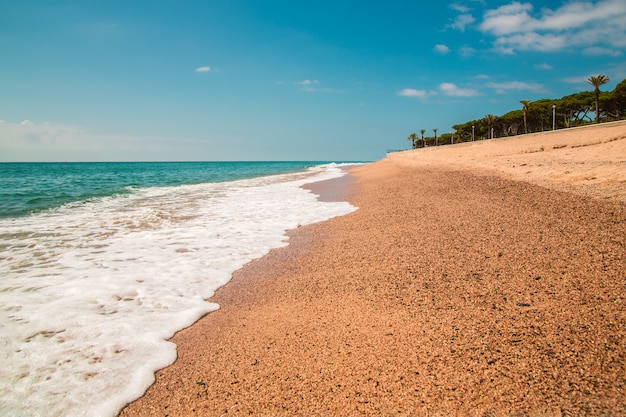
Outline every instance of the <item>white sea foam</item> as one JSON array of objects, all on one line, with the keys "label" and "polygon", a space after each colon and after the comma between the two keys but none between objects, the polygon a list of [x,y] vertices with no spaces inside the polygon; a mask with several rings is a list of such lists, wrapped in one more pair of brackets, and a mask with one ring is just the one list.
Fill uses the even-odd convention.
[{"label": "white sea foam", "polygon": [[131,194],[71,204],[55,210],[27,217],[0,220],[0,416],[115,416],[125,404],[141,396],[154,379],[154,371],[172,363],[176,357],[175,346],[166,339],[219,306],[205,300],[230,279],[232,273],[251,260],[267,253],[270,249],[286,245],[285,230],[352,212],[356,208],[344,202],[319,202],[313,194],[299,187],[306,183],[341,176],[341,169],[332,165],[319,168],[317,172],[266,177],[243,181],[136,190]]}]

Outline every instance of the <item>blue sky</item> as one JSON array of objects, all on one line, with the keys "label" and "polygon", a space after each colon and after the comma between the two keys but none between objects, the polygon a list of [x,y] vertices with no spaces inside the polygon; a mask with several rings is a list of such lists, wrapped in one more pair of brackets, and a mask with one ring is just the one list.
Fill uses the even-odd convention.
[{"label": "blue sky", "polygon": [[408,147],[407,135],[420,130],[450,132],[452,125],[492,114],[500,115],[519,107],[522,99],[556,98],[592,88],[583,81],[591,75],[604,74],[612,80],[603,89],[610,90],[626,76],[626,0],[564,1],[459,0],[450,2],[386,1],[207,0],[199,1],[120,0],[96,1],[0,0],[0,161],[273,160],[377,160],[389,150]]}]

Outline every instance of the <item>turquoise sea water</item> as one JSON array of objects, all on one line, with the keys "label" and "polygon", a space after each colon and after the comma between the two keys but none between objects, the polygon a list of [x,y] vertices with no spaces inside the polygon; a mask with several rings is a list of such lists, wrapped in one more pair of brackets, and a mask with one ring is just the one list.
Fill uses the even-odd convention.
[{"label": "turquoise sea water", "polygon": [[324,164],[324,162],[299,162],[290,161],[286,162],[156,162],[68,163],[0,163],[0,218],[21,216],[59,206],[71,202],[84,201],[94,198],[128,193],[137,188],[150,187],[177,186],[187,184],[230,181],[283,173],[301,171],[307,168]]},{"label": "turquoise sea water", "polygon": [[141,396],[153,382],[154,372],[176,360],[176,346],[167,341],[174,333],[220,307],[209,301],[215,291],[229,281],[234,271],[270,250],[287,244],[286,230],[350,213],[356,209],[347,202],[322,202],[302,185],[339,177],[345,174],[338,164],[311,162],[211,162],[158,163],[0,163],[0,416],[95,417],[115,417],[125,404]]}]

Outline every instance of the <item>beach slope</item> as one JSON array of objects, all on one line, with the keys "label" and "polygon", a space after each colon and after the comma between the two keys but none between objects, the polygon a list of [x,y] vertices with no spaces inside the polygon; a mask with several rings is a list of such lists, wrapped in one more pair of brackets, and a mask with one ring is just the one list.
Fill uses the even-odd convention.
[{"label": "beach slope", "polygon": [[214,298],[222,307],[171,339],[178,345],[178,361],[157,373],[155,382],[146,395],[123,410],[121,416],[171,416],[270,415],[274,416],[433,415],[498,416],[523,415],[626,415],[626,207],[626,123],[396,153],[379,162],[351,169],[350,202],[360,208],[356,212],[290,232],[290,246],[271,251],[268,255],[245,266]]}]

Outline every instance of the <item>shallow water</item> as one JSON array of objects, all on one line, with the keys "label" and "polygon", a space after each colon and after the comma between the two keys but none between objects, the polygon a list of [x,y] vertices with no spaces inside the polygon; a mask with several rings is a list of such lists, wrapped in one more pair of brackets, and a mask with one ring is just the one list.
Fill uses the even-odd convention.
[{"label": "shallow water", "polygon": [[[127,403],[139,397],[153,381],[153,372],[173,362],[176,356],[175,346],[166,339],[219,306],[206,301],[220,287],[229,281],[232,273],[251,260],[267,253],[270,249],[286,245],[285,230],[352,212],[355,208],[345,202],[321,202],[301,185],[344,175],[335,164],[315,165],[307,169],[283,166],[281,174],[264,171],[258,167],[240,166],[238,172],[195,183],[196,176],[181,180],[184,175],[159,173],[149,168],[137,186],[137,172],[114,175],[94,165],[88,167],[100,181],[97,187],[90,187],[80,175],[71,175],[55,183],[78,184],[72,192],[42,192],[47,206],[12,204],[0,222],[0,415],[91,416],[114,416]],[[54,187],[54,175],[50,175],[47,184],[32,184],[30,191]],[[21,187],[28,188],[25,175]]]}]

